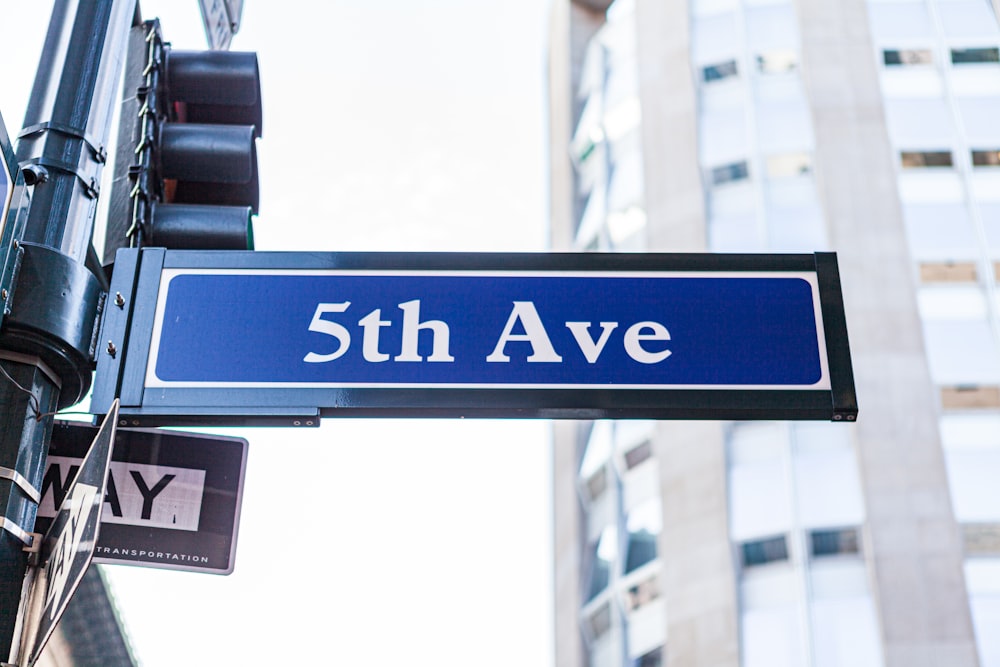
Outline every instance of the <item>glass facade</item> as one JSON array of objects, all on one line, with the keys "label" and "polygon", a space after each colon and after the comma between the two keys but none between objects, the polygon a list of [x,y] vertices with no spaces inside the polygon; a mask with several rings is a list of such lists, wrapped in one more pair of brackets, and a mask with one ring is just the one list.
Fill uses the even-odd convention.
[{"label": "glass facade", "polygon": [[[981,0],[867,0],[872,64],[876,67],[895,172],[895,195],[901,208],[927,362],[940,406],[940,434],[952,508],[963,534],[966,588],[981,667],[1000,666],[1000,492],[1000,264],[1000,31],[991,5]],[[830,424],[734,423],[725,426],[728,525],[737,585],[740,661],[744,667],[795,665],[880,667],[885,661],[866,545],[866,507],[858,456],[850,428]],[[706,247],[711,252],[811,252],[829,249],[829,234],[819,193],[813,108],[804,80],[799,17],[793,0],[690,0],[684,19],[690,21],[690,65],[695,94],[698,159],[704,200]],[[577,477],[587,542],[580,627],[590,666],[669,664],[670,649],[658,551],[664,548],[660,467],[652,423],[596,422],[591,428]],[[647,232],[635,1],[615,0],[588,45],[576,93],[583,108],[570,145],[580,207],[575,234],[576,250],[643,251]]]}]

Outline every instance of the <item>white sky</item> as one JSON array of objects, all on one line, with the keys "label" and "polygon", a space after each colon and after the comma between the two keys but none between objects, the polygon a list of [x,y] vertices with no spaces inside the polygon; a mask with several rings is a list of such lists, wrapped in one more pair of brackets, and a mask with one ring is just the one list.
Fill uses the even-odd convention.
[{"label": "white sky", "polygon": [[[320,429],[231,431],[249,439],[250,449],[235,574],[226,577],[120,566],[108,567],[138,657],[145,666],[238,664],[502,666],[530,667],[551,665],[551,526],[549,424],[541,422],[326,420]],[[544,94],[546,0],[247,0],[242,29],[232,48],[259,53],[265,109],[263,138],[258,146],[261,176],[261,214],[255,226],[258,250],[536,251],[545,245]],[[52,3],[2,0],[7,68],[0,87],[0,110],[12,136],[20,127]],[[179,48],[205,48],[197,0],[143,0],[143,17],[161,17],[166,38]]]}]

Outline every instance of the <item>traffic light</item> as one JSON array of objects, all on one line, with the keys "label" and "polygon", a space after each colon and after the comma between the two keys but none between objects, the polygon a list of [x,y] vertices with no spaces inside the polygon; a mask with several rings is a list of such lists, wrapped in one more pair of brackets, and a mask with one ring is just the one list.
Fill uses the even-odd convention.
[{"label": "traffic light", "polygon": [[119,135],[105,241],[104,264],[112,263],[118,247],[164,247],[174,249],[253,249],[252,216],[258,212],[259,199],[256,139],[261,136],[262,114],[258,63],[256,53],[176,50],[164,41],[157,19],[134,26],[129,37]]}]

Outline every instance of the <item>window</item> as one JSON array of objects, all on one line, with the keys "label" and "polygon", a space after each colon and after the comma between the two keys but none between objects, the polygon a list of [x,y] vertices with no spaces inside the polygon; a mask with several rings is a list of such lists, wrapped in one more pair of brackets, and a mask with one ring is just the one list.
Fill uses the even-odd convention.
[{"label": "window", "polygon": [[714,186],[722,185],[728,183],[747,179],[749,175],[747,162],[745,160],[711,168],[710,173],[710,183]]},{"label": "window", "polygon": [[738,67],[735,60],[730,60],[719,63],[703,67],[702,72],[704,82],[710,82],[722,80],[733,77],[738,76]]},{"label": "window", "polygon": [[952,282],[975,282],[977,278],[976,264],[972,262],[926,262],[920,264],[920,278],[922,282],[929,283]]},{"label": "window", "polygon": [[798,58],[797,53],[792,50],[775,50],[762,53],[757,56],[757,66],[759,71],[764,74],[778,74],[791,72],[795,70],[797,66]]},{"label": "window", "polygon": [[786,153],[769,156],[766,160],[766,170],[768,178],[783,178],[807,174],[811,172],[812,168],[812,159],[810,153],[800,152]]},{"label": "window", "polygon": [[964,549],[966,556],[1000,555],[1000,524],[990,523],[986,524],[962,524]]},{"label": "window", "polygon": [[591,566],[589,591],[587,597],[588,601],[593,599],[600,593],[607,588],[610,580],[611,568],[617,554],[617,529],[613,526],[606,526],[591,551]]},{"label": "window", "polygon": [[607,488],[607,483],[606,468],[602,467],[590,477],[586,481],[586,487],[588,496],[591,500],[595,500],[601,496]]},{"label": "window", "polygon": [[650,562],[657,557],[657,538],[662,529],[662,513],[659,496],[640,503],[630,511],[626,523],[626,528],[628,532],[628,541],[625,562],[625,573],[629,573]]},{"label": "window", "polygon": [[942,151],[903,151],[900,153],[901,159],[901,164],[904,169],[938,167],[953,167],[953,161],[951,151]]},{"label": "window", "polygon": [[1000,166],[1000,149],[993,148],[995,149],[981,150],[971,150],[973,166],[983,167],[984,166]]},{"label": "window", "polygon": [[1000,49],[994,47],[986,48],[951,49],[951,60],[953,64],[959,65],[964,64],[987,63],[995,63],[1000,62]]},{"label": "window", "polygon": [[787,540],[785,536],[776,537],[746,542],[741,545],[742,562],[744,567],[752,567],[774,562],[787,561],[789,557],[788,553]]},{"label": "window", "polygon": [[659,647],[643,655],[638,659],[636,667],[661,667],[663,663],[662,654],[663,647]]},{"label": "window", "polygon": [[812,557],[820,557],[844,554],[860,554],[860,542],[858,530],[854,528],[835,530],[815,530],[810,533],[810,548]]},{"label": "window", "polygon": [[596,641],[606,634],[611,629],[611,613],[610,604],[606,603],[589,616],[587,620],[588,631],[592,639]]},{"label": "window", "polygon": [[922,65],[932,64],[933,60],[932,51],[928,49],[887,49],[883,51],[883,63],[887,66],[899,66]]},{"label": "window", "polygon": [[652,453],[652,444],[650,440],[645,440],[626,452],[624,456],[626,468],[630,470],[634,468],[651,457]]},{"label": "window", "polygon": [[985,409],[1000,408],[1000,387],[992,386],[958,385],[941,388],[941,399],[942,407],[946,409],[962,410],[971,409]]},{"label": "window", "polygon": [[658,581],[655,575],[637,583],[629,588],[626,600],[626,607],[628,611],[633,611],[658,598],[660,594]]}]

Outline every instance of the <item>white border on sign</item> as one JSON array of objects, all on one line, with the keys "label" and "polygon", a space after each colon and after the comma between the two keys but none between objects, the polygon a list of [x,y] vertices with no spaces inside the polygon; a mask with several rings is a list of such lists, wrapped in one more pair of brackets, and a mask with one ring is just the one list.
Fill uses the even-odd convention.
[{"label": "white border on sign", "polygon": [[4,156],[0,156],[0,166],[2,166],[3,175],[6,179],[8,185],[5,197],[0,212],[0,236],[1,238],[6,228],[7,218],[10,210],[10,206],[12,202],[13,192],[15,188],[14,178]]},{"label": "white border on sign", "polygon": [[[145,378],[145,388],[229,388],[374,389],[564,389],[659,390],[830,390],[831,385],[817,274],[813,272],[774,271],[770,272],[635,271],[625,272],[585,271],[517,271],[463,270],[335,270],[281,269],[214,269],[177,268],[162,269]],[[820,379],[812,385],[631,384],[503,383],[432,383],[296,382],[212,382],[166,381],[157,377],[155,371],[170,284],[174,278],[186,275],[309,276],[396,277],[510,277],[631,279],[636,278],[670,279],[683,278],[773,278],[805,281],[811,286],[821,371]]]}]

